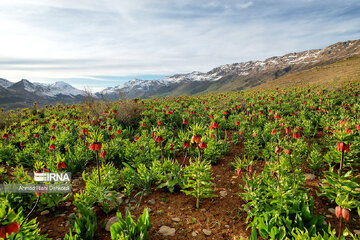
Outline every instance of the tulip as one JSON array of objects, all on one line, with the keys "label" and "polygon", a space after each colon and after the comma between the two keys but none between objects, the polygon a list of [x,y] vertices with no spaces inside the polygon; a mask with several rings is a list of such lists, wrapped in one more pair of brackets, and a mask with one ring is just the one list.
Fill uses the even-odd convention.
[{"label": "tulip", "polygon": [[240,167],[238,170],[237,168],[237,175],[240,175],[242,170]]},{"label": "tulip", "polygon": [[293,138],[296,139],[300,138],[300,134],[298,133],[293,133]]},{"label": "tulip", "polygon": [[283,148],[279,146],[276,146],[275,151],[278,155],[279,154],[283,151]]},{"label": "tulip", "polygon": [[238,126],[240,125],[240,122],[239,121],[235,121],[235,125]]},{"label": "tulip", "polygon": [[51,144],[49,147],[50,150],[55,150],[55,148],[56,148],[54,144]]},{"label": "tulip", "polygon": [[110,125],[107,129],[108,131],[112,131],[113,127],[111,126]]},{"label": "tulip", "polygon": [[184,142],[183,147],[186,148],[190,148],[190,142]]},{"label": "tulip", "polygon": [[4,139],[8,139],[9,135],[8,137],[8,134],[3,134],[2,137]]},{"label": "tulip", "polygon": [[277,132],[275,128],[274,128],[271,133],[273,135],[277,133],[275,132]]},{"label": "tulip", "polygon": [[159,126],[163,123],[161,121],[158,121],[157,125]]},{"label": "tulip", "polygon": [[337,150],[340,151],[344,151],[345,149],[345,144],[342,142],[338,142],[337,145]]},{"label": "tulip", "polygon": [[188,120],[187,119],[183,119],[183,124],[188,124]]},{"label": "tulip", "polygon": [[101,157],[104,158],[106,157],[107,152],[106,151],[102,151],[100,154]]},{"label": "tulip", "polygon": [[335,214],[337,218],[340,218],[342,214],[342,208],[340,206],[336,206],[335,210]]},{"label": "tulip", "polygon": [[92,143],[92,145],[91,143],[89,149],[93,151],[97,149],[95,149],[95,144]]},{"label": "tulip", "polygon": [[342,218],[343,218],[347,221],[349,221],[349,210],[348,210],[344,208],[342,208]]},{"label": "tulip", "polygon": [[6,232],[9,236],[13,233],[17,233],[18,232],[20,227],[18,223],[15,220],[14,222],[9,224],[5,226],[6,230]]},{"label": "tulip", "polygon": [[203,142],[202,141],[199,145],[200,148],[207,148],[207,143]]},{"label": "tulip", "polygon": [[255,131],[253,134],[254,139],[257,135],[257,133]]},{"label": "tulip", "polygon": [[142,123],[142,127],[146,127],[146,123]]}]

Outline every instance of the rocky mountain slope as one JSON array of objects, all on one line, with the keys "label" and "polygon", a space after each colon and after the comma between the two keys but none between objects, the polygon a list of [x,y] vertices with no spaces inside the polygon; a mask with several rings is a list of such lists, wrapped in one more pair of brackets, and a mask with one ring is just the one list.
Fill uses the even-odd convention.
[{"label": "rocky mountain slope", "polygon": [[51,84],[32,83],[24,78],[20,82],[13,83],[5,79],[0,79],[0,108],[8,109],[20,107],[26,107],[31,105],[35,102],[42,105],[47,104],[59,102],[68,103],[75,103],[81,101],[85,92],[79,90],[64,82],[58,82]]},{"label": "rocky mountain slope", "polygon": [[97,95],[107,95],[111,97],[115,97],[120,93],[126,94],[128,98],[143,97],[181,95],[187,95],[203,93],[214,91],[223,91],[247,89],[279,78],[288,74],[306,70],[317,66],[321,66],[333,63],[355,55],[360,54],[360,40],[340,42],[322,49],[311,50],[295,53],[290,53],[283,56],[277,56],[269,58],[263,61],[251,61],[239,63],[228,64],[217,67],[206,73],[194,72],[186,74],[179,74],[157,80],[144,80],[134,79],[124,84],[111,88],[104,89]]}]

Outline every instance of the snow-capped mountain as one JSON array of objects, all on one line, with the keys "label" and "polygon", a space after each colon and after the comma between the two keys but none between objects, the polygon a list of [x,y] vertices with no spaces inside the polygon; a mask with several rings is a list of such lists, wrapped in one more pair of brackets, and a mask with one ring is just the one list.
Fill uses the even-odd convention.
[{"label": "snow-capped mountain", "polygon": [[73,87],[71,85],[64,82],[56,82],[52,84],[33,83],[25,79],[15,83],[9,81],[5,79],[0,79],[0,107],[8,108],[17,107],[25,107],[31,105],[34,101],[42,105],[47,104],[59,102],[68,103],[75,103],[82,100],[84,92]]},{"label": "snow-capped mountain", "polygon": [[56,82],[52,84],[35,83],[37,82],[32,83],[26,79],[22,79],[22,80],[16,83],[10,84],[7,88],[20,91],[25,91],[33,93],[39,96],[55,97],[58,95],[73,96],[84,95],[84,92],[73,87],[71,85],[64,82]]},{"label": "snow-capped mountain", "polygon": [[207,73],[195,72],[184,74],[178,74],[158,80],[145,80],[135,79],[118,86],[105,89],[96,95],[102,95],[115,96],[119,93],[123,93],[130,98],[155,96],[193,94],[204,92],[220,90],[238,90],[258,85],[266,81],[270,81],[292,72],[296,72],[314,67],[331,63],[360,53],[360,40],[353,40],[355,41],[340,42],[327,47],[323,49],[310,50],[296,53],[290,53],[283,56],[277,56],[269,58],[263,61],[252,61],[222,65],[213,69]]}]

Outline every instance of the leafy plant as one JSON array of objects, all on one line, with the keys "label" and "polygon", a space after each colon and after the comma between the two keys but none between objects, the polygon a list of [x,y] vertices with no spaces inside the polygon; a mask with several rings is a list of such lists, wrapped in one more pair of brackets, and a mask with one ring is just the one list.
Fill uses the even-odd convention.
[{"label": "leafy plant", "polygon": [[138,219],[137,223],[135,223],[131,216],[130,210],[130,206],[126,212],[125,219],[123,219],[121,214],[119,211],[117,214],[119,221],[113,224],[110,229],[111,234],[111,238],[114,240],[130,240],[134,239],[141,240],[145,240],[149,239],[148,233],[150,228],[150,217],[147,208],[145,208],[143,213]]},{"label": "leafy plant", "polygon": [[211,165],[206,161],[200,162],[198,158],[197,160],[191,161],[189,166],[186,169],[185,176],[186,180],[184,185],[184,189],[182,190],[186,195],[190,195],[196,198],[196,207],[198,210],[200,203],[200,198],[207,198],[216,197],[218,196],[212,193],[214,190],[210,187],[214,184],[210,181],[213,180],[211,176]]}]

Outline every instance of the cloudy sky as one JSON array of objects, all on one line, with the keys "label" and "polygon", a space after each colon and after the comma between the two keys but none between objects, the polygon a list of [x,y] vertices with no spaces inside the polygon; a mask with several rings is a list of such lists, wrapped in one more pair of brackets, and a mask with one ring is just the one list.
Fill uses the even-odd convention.
[{"label": "cloudy sky", "polygon": [[356,0],[313,0],[144,0],[0,0],[0,77],[14,82],[24,78],[34,82],[47,82],[64,81],[82,89],[86,87],[95,90],[117,85],[134,78],[155,79],[174,74],[195,71],[206,72],[219,65],[250,60],[263,60],[269,57],[286,53],[324,47],[339,41],[360,39],[360,1]]}]

